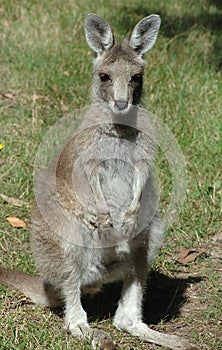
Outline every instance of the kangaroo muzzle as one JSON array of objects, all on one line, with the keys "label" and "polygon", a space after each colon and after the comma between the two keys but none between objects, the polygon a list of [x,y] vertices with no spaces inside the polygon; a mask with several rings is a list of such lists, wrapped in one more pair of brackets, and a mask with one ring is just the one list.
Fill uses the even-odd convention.
[{"label": "kangaroo muzzle", "polygon": [[128,101],[126,101],[118,100],[114,102],[114,104],[115,108],[121,111],[123,111],[128,108]]}]

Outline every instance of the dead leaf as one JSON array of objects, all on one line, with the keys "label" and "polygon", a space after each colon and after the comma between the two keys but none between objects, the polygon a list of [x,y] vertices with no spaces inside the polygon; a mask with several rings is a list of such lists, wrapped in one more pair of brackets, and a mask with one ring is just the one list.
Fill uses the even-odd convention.
[{"label": "dead leaf", "polygon": [[218,232],[213,236],[212,235],[211,240],[215,242],[222,241],[222,232],[220,231]]},{"label": "dead leaf", "polygon": [[26,227],[26,223],[20,219],[16,217],[11,216],[6,218],[9,222],[11,226],[17,228]]},{"label": "dead leaf", "polygon": [[16,104],[16,102],[15,98],[12,94],[8,93],[3,93],[1,90],[0,93],[0,97],[3,101],[2,106],[5,107],[9,108]]},{"label": "dead leaf", "polygon": [[1,90],[0,92],[0,96],[3,98],[14,99],[14,96],[12,94],[8,93],[3,93]]},{"label": "dead leaf", "polygon": [[52,89],[54,92],[58,92],[58,86],[57,85],[53,85],[52,88]]},{"label": "dead leaf", "polygon": [[196,260],[197,257],[206,253],[205,249],[201,248],[197,248],[197,249],[192,248],[190,249],[184,249],[179,252],[177,257],[176,260],[178,263],[185,264],[190,263]]},{"label": "dead leaf", "polygon": [[9,197],[6,195],[0,193],[0,197],[5,201],[15,206],[22,207],[24,205],[28,207],[30,206],[29,203],[28,203],[24,201],[13,197]]}]

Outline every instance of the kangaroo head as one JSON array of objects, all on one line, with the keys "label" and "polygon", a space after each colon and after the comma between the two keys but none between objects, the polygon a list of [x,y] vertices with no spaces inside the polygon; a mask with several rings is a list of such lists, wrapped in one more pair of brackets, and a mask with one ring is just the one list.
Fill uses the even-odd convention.
[{"label": "kangaroo head", "polygon": [[96,55],[94,63],[94,79],[92,89],[92,96],[94,101],[99,102],[107,102],[114,114],[124,114],[128,112],[132,105],[139,104],[141,99],[144,63],[142,58],[143,54],[150,50],[155,43],[160,25],[160,17],[157,15],[152,15],[144,18],[135,26],[129,38],[126,38],[120,42],[115,39],[112,31],[108,23],[100,17],[94,14],[88,14],[85,24],[85,32],[87,43]]}]

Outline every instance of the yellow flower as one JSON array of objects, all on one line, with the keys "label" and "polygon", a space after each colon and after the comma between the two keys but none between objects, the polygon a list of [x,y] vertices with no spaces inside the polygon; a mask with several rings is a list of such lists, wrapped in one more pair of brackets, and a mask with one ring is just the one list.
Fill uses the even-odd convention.
[{"label": "yellow flower", "polygon": [[0,152],[4,147],[4,146],[1,142],[0,145]]}]

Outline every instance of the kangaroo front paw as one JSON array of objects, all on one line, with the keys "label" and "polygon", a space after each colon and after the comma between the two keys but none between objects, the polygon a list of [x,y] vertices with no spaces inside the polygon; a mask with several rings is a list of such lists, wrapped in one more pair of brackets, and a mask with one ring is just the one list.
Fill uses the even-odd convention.
[{"label": "kangaroo front paw", "polygon": [[138,212],[129,210],[131,211],[129,211],[126,212],[122,225],[122,226],[127,228],[127,234],[130,238],[132,234],[133,235],[134,235],[137,229],[138,223]]},{"label": "kangaroo front paw", "polygon": [[112,220],[110,214],[111,213],[105,212],[103,213],[98,213],[98,221],[99,227],[103,228],[104,227],[112,227],[113,225]]}]

